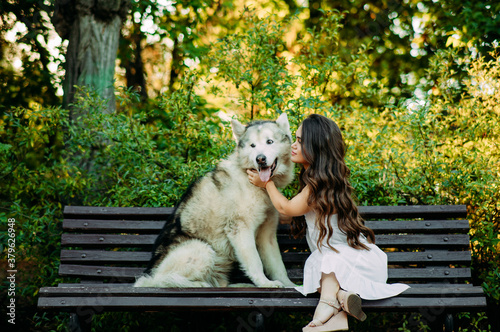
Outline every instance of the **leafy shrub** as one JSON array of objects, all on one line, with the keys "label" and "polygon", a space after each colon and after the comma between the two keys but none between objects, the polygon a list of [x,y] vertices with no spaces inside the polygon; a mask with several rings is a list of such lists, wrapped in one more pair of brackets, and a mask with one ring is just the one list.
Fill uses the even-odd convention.
[{"label": "leafy shrub", "polygon": [[[128,106],[135,95],[125,90],[120,100],[123,106],[118,113],[103,112],[106,103],[91,91],[81,90],[73,110],[81,115],[74,123],[70,123],[68,111],[59,108],[23,109],[14,109],[8,112],[0,124],[1,153],[0,157],[1,199],[0,203],[2,262],[6,262],[7,252],[3,246],[7,241],[7,218],[16,218],[16,261],[21,278],[16,280],[19,290],[16,296],[21,299],[18,308],[27,308],[26,316],[33,316],[36,297],[39,288],[60,282],[58,275],[62,210],[65,205],[134,206],[173,206],[189,184],[212,167],[232,147],[227,142],[228,132],[219,120],[205,121],[209,113],[202,114],[197,110],[203,101],[186,89],[193,89],[188,81],[184,87],[157,100],[158,113],[132,112]],[[2,287],[2,298],[7,296],[5,283]],[[57,321],[48,324],[57,326],[61,322]],[[39,320],[45,323],[45,314]]]}]

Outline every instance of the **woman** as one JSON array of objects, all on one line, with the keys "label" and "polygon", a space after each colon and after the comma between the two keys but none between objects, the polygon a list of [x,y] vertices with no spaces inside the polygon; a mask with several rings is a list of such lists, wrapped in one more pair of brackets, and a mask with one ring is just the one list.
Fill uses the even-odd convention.
[{"label": "woman", "polygon": [[252,170],[248,171],[249,180],[252,184],[266,189],[275,208],[283,215],[306,218],[295,218],[292,222],[292,233],[296,236],[306,234],[307,241],[312,253],[305,263],[303,286],[298,288],[304,295],[318,291],[320,298],[312,320],[302,331],[329,331],[347,329],[347,313],[361,320],[367,319],[361,307],[361,298],[372,300],[395,296],[410,287],[403,284],[386,284],[387,276],[387,255],[375,245],[375,237],[373,231],[364,225],[352,196],[352,187],[349,181],[350,171],[344,162],[345,146],[340,129],[332,120],[320,115],[313,114],[306,118],[296,132],[296,140],[292,145],[292,161],[301,165],[299,194],[289,200],[281,194],[271,179],[265,183],[261,181],[257,173]]}]

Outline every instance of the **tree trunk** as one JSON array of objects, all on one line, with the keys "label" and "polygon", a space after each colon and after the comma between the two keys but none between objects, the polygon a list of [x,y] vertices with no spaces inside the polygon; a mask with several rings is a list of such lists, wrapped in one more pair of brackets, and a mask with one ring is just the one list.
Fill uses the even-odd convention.
[{"label": "tree trunk", "polygon": [[307,21],[307,26],[310,28],[317,26],[322,15],[321,8],[321,0],[310,0],[309,3],[309,8],[310,16],[308,20]]},{"label": "tree trunk", "polygon": [[[97,92],[100,97],[107,101],[107,112],[115,111],[114,80],[115,65],[122,22],[128,10],[128,0],[55,0],[56,7],[52,21],[61,38],[69,40],[66,57],[64,89],[63,107],[70,108],[75,99],[76,86],[84,86]],[[74,120],[81,115],[71,111],[71,119]]]},{"label": "tree trunk", "polygon": [[128,88],[134,87],[136,92],[140,94],[142,100],[146,100],[148,96],[144,71],[144,64],[142,58],[142,42],[145,38],[144,34],[140,29],[141,25],[134,22],[132,27],[129,31],[130,35],[124,36],[122,33],[119,54],[121,55],[120,62],[120,66],[125,69],[125,76]]}]

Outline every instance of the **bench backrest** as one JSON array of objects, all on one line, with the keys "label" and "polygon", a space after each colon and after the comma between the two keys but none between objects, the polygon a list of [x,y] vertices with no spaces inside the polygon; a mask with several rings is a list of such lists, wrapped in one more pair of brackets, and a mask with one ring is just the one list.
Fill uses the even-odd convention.
[{"label": "bench backrest", "polygon": [[[434,283],[439,282],[462,283],[471,278],[471,258],[468,232],[469,224],[466,219],[466,207],[462,205],[455,206],[360,206],[359,210],[367,224],[376,233],[376,244],[388,254],[390,282]],[[66,206],[64,212],[60,275],[77,278],[82,282],[131,283],[142,273],[151,256],[152,245],[169,215],[173,212],[173,208],[131,208]],[[288,225],[279,225],[278,238],[284,261],[292,281],[301,282],[303,265],[309,254],[305,239],[296,240],[290,237]]]}]

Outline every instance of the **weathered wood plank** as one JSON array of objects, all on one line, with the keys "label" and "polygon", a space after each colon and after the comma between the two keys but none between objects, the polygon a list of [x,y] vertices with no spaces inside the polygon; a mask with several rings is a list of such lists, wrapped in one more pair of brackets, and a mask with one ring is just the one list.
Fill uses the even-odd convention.
[{"label": "weathered wood plank", "polygon": [[[39,296],[44,297],[59,297],[63,296],[74,297],[115,296],[133,296],[162,297],[166,298],[170,297],[211,297],[215,296],[222,297],[272,297],[281,298],[281,297],[302,299],[306,297],[293,288],[284,288],[234,287],[218,288],[156,288],[108,285],[105,284],[97,286],[95,285],[87,286],[81,285],[66,287],[45,287],[40,290]],[[423,286],[410,288],[400,295],[406,297],[424,297],[422,296],[437,297],[444,296],[451,297],[467,297],[482,296],[483,292],[481,286],[444,284],[437,284],[430,287]],[[311,297],[318,297],[320,294],[316,294]]]},{"label": "weathered wood plank", "polygon": [[[437,219],[450,218],[465,218],[467,213],[466,205],[431,205],[429,206],[419,205],[413,206],[358,206],[360,213],[365,219],[378,218],[384,219],[399,218],[431,218],[436,217]],[[65,206],[64,211],[65,217],[77,218],[94,217],[102,216],[106,219],[112,218],[118,216],[130,219],[143,218],[147,216],[152,216],[158,218],[165,218],[173,212],[174,208],[170,207],[99,207],[77,206]]]},{"label": "weathered wood plank", "polygon": [[115,278],[118,283],[118,280],[129,280],[137,276],[141,275],[144,270],[144,267],[120,267],[98,266],[75,265],[67,264],[61,264],[59,268],[59,274],[62,276],[76,276],[92,278]]},{"label": "weathered wood plank", "polygon": [[[428,247],[440,247],[461,248],[459,247],[467,248],[469,245],[469,238],[468,234],[380,234],[376,234],[375,239],[378,246],[382,248],[393,248]],[[304,248],[308,247],[305,239],[297,240],[285,235],[278,235],[278,241],[281,247],[287,248],[291,247]]]},{"label": "weathered wood plank", "polygon": [[[219,310],[242,310],[266,308],[298,310],[305,309],[309,310],[316,307],[318,298],[265,298],[261,297],[249,298],[235,297],[231,298],[225,297],[200,297],[196,298],[182,297],[169,297],[167,302],[163,297],[154,297],[108,296],[104,293],[102,297],[39,297],[39,308],[46,310],[72,311],[78,308],[99,308],[105,311],[154,311],[191,310],[211,310],[215,308]],[[400,311],[410,311],[425,308],[446,308],[450,310],[460,310],[469,311],[482,308],[487,304],[485,298],[479,297],[445,297],[425,298],[399,296],[387,299],[372,301],[363,301],[363,309],[367,311],[381,310]]]},{"label": "weathered wood plank", "polygon": [[[388,264],[408,265],[415,264],[434,265],[439,264],[444,265],[465,264],[470,265],[471,259],[471,255],[470,251],[446,251],[440,250],[436,251],[411,252],[386,252],[388,259]],[[307,258],[311,254],[308,252],[288,252],[282,254],[283,261],[287,264],[304,264]]]},{"label": "weathered wood plank", "polygon": [[438,247],[469,247],[469,238],[468,234],[422,234],[400,235],[388,235],[382,234],[375,237],[377,245],[383,247],[409,247],[413,246]]},{"label": "weathered wood plank", "polygon": [[70,234],[64,233],[61,237],[61,246],[71,246],[110,247],[144,247],[151,248],[158,235],[134,235],[126,234],[128,235],[105,234]]},{"label": "weathered wood plank", "polygon": [[[432,266],[434,267],[420,268],[392,268],[388,269],[388,278],[389,282],[406,282],[410,281],[425,282],[433,282],[447,280],[466,280],[471,278],[471,272],[470,268],[453,268],[438,266]],[[301,268],[294,269],[290,267],[287,271],[290,279],[295,282],[303,279],[303,269]]]},{"label": "weathered wood plank", "polygon": [[[469,247],[469,236],[466,234],[435,234],[387,235],[383,234],[381,235],[376,235],[376,244],[380,247],[419,247],[423,246],[436,247]],[[128,234],[124,235],[110,234],[72,234],[64,233],[61,237],[61,246],[80,246],[103,247],[150,247],[156,239],[158,235],[136,235]],[[282,247],[293,247],[295,246],[307,248],[307,243],[305,239],[297,240],[291,238],[287,236],[278,235],[278,241]]]},{"label": "weathered wood plank", "polygon": [[423,264],[427,265],[440,264],[450,265],[457,264],[465,264],[470,265],[471,259],[471,255],[470,251],[436,251],[428,250],[423,252],[387,252],[388,260],[388,264]]},{"label": "weathered wood plank", "polygon": [[365,225],[372,229],[376,234],[389,233],[463,233],[467,233],[470,227],[468,220],[406,220],[384,221],[376,220],[378,221],[366,221]]},{"label": "weathered wood plank", "polygon": [[[418,268],[392,268],[388,270],[388,278],[392,281],[426,281],[452,279],[466,279],[471,277],[471,272],[469,268],[454,268],[435,266],[436,267]],[[61,264],[59,270],[60,276],[67,276],[104,279],[107,278],[114,278],[118,280],[130,280],[140,275],[144,271],[144,267],[113,267],[107,266],[85,265]],[[297,281],[303,278],[303,268],[288,268],[288,274],[291,279]]]},{"label": "weathered wood plank", "polygon": [[428,218],[426,219],[434,218],[438,219],[455,218],[466,218],[467,210],[465,205],[416,205],[414,206],[359,206],[358,209],[363,218],[368,219],[378,218],[382,219],[403,218]]},{"label": "weathered wood plank", "polygon": [[120,264],[125,264],[129,263],[136,264],[146,264],[151,258],[152,254],[151,252],[137,251],[138,252],[130,251],[114,251],[92,250],[67,250],[63,249],[60,254],[61,262],[66,263],[78,263],[82,264],[95,263],[107,264],[105,263]]},{"label": "weathered wood plank", "polygon": [[[370,220],[365,221],[365,225],[373,230],[375,234],[394,233],[461,233],[466,234],[470,229],[468,220],[389,220],[391,221],[383,220]],[[278,226],[278,233],[283,234],[290,234],[290,225],[284,224]]]},{"label": "weathered wood plank", "polygon": [[139,219],[154,220],[165,220],[173,213],[174,209],[173,207],[102,207],[80,206],[65,206],[64,213],[65,218],[76,219],[120,219],[135,220]]},{"label": "weathered wood plank", "polygon": [[[469,229],[469,224],[467,220],[400,220],[388,221],[380,220],[370,221],[364,223],[378,234],[387,233],[406,233],[410,232],[415,233],[437,233],[441,232],[460,233],[467,233]],[[164,220],[108,220],[90,219],[67,219],[63,220],[63,230],[71,232],[122,232],[145,233],[159,233],[163,227],[165,222]],[[290,232],[290,225],[281,225],[277,228],[279,233],[286,234]]]},{"label": "weathered wood plank", "polygon": [[164,220],[104,220],[95,219],[97,220],[89,219],[63,219],[63,230],[70,232],[107,232],[124,233],[128,232],[144,234],[152,233],[159,234],[165,223]]},{"label": "weathered wood plank", "polygon": [[[119,251],[87,250],[71,250],[63,249],[60,256],[63,263],[71,263],[88,264],[92,263],[109,264],[146,264],[151,259],[151,252],[139,251]],[[471,259],[471,255],[469,251],[426,251],[424,252],[388,252],[388,263],[401,265],[418,264],[434,265],[437,264],[470,264]],[[283,261],[287,264],[298,264],[303,265],[310,253],[308,252],[287,252],[282,254]]]}]

